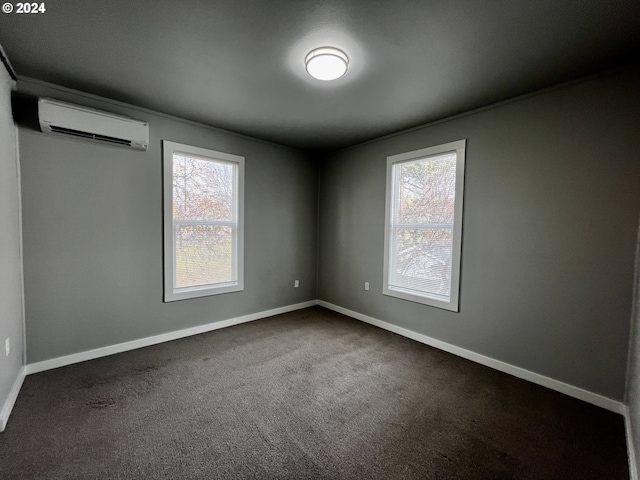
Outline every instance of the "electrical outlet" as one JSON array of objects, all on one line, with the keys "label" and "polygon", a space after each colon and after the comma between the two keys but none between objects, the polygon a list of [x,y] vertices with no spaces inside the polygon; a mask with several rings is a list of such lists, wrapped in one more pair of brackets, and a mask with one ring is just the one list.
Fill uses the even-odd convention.
[{"label": "electrical outlet", "polygon": [[366,291],[369,291],[370,286],[369,283],[370,282],[365,282],[364,287]]},{"label": "electrical outlet", "polygon": [[295,280],[294,285],[295,288],[298,288],[299,286],[299,280]]},{"label": "electrical outlet", "polygon": [[10,339],[8,336],[5,341],[5,346],[6,356],[9,356],[10,352]]}]

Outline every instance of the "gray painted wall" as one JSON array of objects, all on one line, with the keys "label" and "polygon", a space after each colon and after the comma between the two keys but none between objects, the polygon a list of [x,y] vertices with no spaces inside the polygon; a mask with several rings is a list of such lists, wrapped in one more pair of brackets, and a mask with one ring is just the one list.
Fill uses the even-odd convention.
[{"label": "gray painted wall", "polygon": [[634,287],[634,296],[631,320],[631,333],[627,379],[627,386],[626,399],[629,411],[629,423],[630,431],[627,436],[632,439],[632,443],[629,447],[633,447],[635,454],[635,460],[636,464],[632,468],[638,469],[638,460],[640,460],[640,439],[638,435],[640,434],[640,230],[639,228],[636,255],[635,278]]},{"label": "gray painted wall", "polygon": [[[317,163],[299,151],[196,125],[164,116],[112,104],[29,82],[18,81],[18,89],[24,93],[51,97],[150,121],[150,149],[142,152],[42,134],[26,127],[19,128],[22,171],[26,332],[28,363],[39,361],[315,299],[316,293]],[[242,292],[163,303],[161,139],[242,155],[246,158],[245,231],[245,288]],[[300,288],[293,288],[295,278],[300,280]]]},{"label": "gray painted wall", "polygon": [[[624,396],[636,235],[640,202],[640,137],[637,130],[640,124],[639,69],[614,72],[472,114],[332,154],[320,167],[319,268],[319,299],[332,303],[617,400]],[[382,295],[386,156],[467,138],[460,313],[455,313]],[[362,288],[366,280],[372,284],[369,293]]]},{"label": "gray painted wall", "polygon": [[[0,413],[3,409],[23,364],[23,325],[21,248],[20,241],[19,172],[16,130],[12,116],[11,101],[11,91],[14,83],[1,63],[0,66],[0,247]],[[5,356],[5,340],[10,337],[11,351],[9,357]],[[2,423],[3,417],[0,421],[0,429],[2,429]]]}]

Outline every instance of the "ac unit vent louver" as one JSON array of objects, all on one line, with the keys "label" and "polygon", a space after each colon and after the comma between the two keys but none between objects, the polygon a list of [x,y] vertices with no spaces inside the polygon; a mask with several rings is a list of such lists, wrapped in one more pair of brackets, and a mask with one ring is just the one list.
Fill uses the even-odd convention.
[{"label": "ac unit vent louver", "polygon": [[148,123],[102,111],[45,98],[41,98],[38,103],[39,119],[41,130],[46,133],[70,136],[142,150],[146,150],[148,145]]},{"label": "ac unit vent louver", "polygon": [[122,145],[131,146],[131,141],[126,140],[102,135],[93,134],[86,132],[55,126],[51,126],[50,128],[52,132],[57,133],[61,133],[69,135],[101,141]]}]

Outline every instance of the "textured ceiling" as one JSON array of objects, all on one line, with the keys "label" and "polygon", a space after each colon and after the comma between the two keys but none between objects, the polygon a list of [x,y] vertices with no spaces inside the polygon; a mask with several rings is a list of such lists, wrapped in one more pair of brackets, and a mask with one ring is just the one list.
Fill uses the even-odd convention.
[{"label": "textured ceiling", "polygon": [[[164,0],[47,0],[45,14],[0,14],[0,43],[19,76],[26,76],[137,105],[279,143],[307,149],[330,149],[343,147],[635,60],[640,42],[640,0],[446,0],[396,1],[252,0],[174,1]],[[303,59],[308,50],[327,45],[343,49],[350,57],[350,69],[343,78],[329,83],[311,79],[304,70]]]}]

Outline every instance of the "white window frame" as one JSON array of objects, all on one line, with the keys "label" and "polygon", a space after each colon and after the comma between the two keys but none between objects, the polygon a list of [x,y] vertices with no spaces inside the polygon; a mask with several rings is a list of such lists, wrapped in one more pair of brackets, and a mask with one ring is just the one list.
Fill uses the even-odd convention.
[{"label": "white window frame", "polygon": [[[385,221],[383,294],[455,312],[459,311],[460,266],[462,238],[463,209],[465,157],[466,139],[391,156],[387,157]],[[453,233],[452,238],[452,252],[450,298],[419,292],[389,285],[391,251],[394,242],[392,235],[394,227],[392,223],[394,218],[394,201],[393,190],[394,186],[393,169],[394,165],[423,159],[456,151],[456,177],[454,211]]]},{"label": "white window frame", "polygon": [[[168,302],[186,299],[242,291],[244,287],[244,157],[179,143],[163,140],[163,183],[164,243],[164,301]],[[173,158],[175,151],[217,161],[237,164],[236,193],[236,241],[233,250],[236,257],[237,281],[220,284],[214,284],[192,287],[174,288],[175,262],[175,253],[173,207]],[[216,222],[207,222],[207,224],[216,224]]]}]

